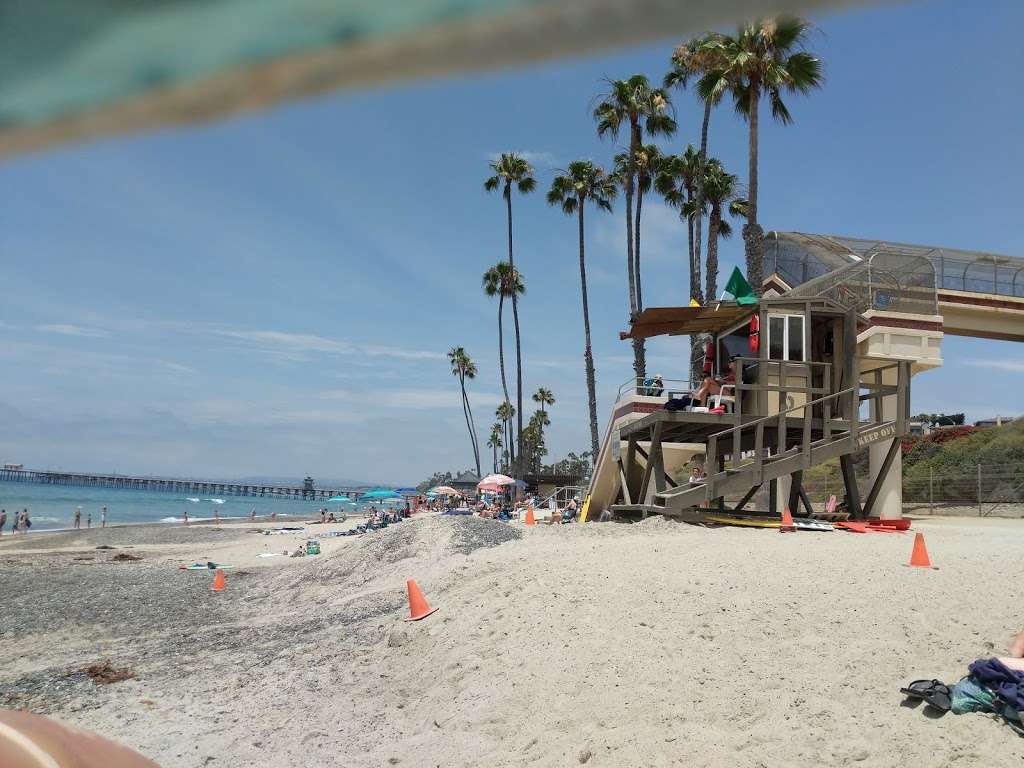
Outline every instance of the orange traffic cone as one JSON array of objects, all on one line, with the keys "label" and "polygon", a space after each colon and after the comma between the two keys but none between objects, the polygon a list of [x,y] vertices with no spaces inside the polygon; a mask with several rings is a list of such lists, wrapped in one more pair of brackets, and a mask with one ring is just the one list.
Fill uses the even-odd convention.
[{"label": "orange traffic cone", "polygon": [[219,592],[225,590],[225,578],[223,570],[218,568],[215,572],[215,575],[211,591]]},{"label": "orange traffic cone", "polygon": [[408,578],[407,583],[408,598],[410,609],[410,615],[405,621],[417,621],[424,618],[437,610],[437,608],[431,608],[422,593],[415,580]]},{"label": "orange traffic cone", "polygon": [[525,525],[530,526],[535,525],[535,520],[534,511],[531,503],[528,507],[525,519]]},{"label": "orange traffic cone", "polygon": [[929,557],[922,532],[917,532],[915,538],[909,566],[916,567],[920,567],[935,568],[931,564]]},{"label": "orange traffic cone", "polygon": [[784,510],[779,531],[780,533],[793,532],[797,530],[794,524],[790,511],[787,506]]}]

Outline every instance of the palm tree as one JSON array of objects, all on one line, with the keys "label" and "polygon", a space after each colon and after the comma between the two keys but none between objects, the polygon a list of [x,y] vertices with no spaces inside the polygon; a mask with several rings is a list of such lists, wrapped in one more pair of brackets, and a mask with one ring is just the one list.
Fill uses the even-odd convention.
[{"label": "palm tree", "polygon": [[696,203],[696,192],[701,163],[698,151],[690,144],[681,155],[667,155],[660,164],[655,180],[655,187],[668,203],[679,210],[681,217],[687,222],[690,289],[690,298],[694,298],[703,304],[701,292],[701,261],[695,254],[694,239],[695,235],[694,220],[701,218],[694,213],[698,210]]},{"label": "palm tree", "polygon": [[730,237],[732,233],[731,225],[723,217],[723,210],[727,210],[731,216],[741,217],[746,215],[747,202],[739,194],[738,176],[727,172],[718,160],[713,158],[708,161],[706,168],[705,188],[706,200],[709,207],[709,222],[707,256],[707,289],[706,293],[708,300],[713,300],[717,293],[718,257],[718,240]]},{"label": "palm tree", "polygon": [[543,427],[550,424],[545,408],[556,403],[555,398],[552,392],[548,389],[544,387],[540,387],[532,396],[533,401],[539,404],[539,412],[540,416],[538,423],[540,426],[540,433],[542,439],[543,437]]},{"label": "palm tree", "polygon": [[[514,153],[504,153],[489,165],[494,173],[485,180],[484,187],[486,191],[494,191],[500,188],[506,202],[507,218],[508,263],[514,271],[513,242],[512,195],[513,184],[521,194],[529,194],[536,188],[536,182],[533,176],[534,168],[522,157]],[[511,295],[515,333],[517,380],[517,408],[519,413],[517,435],[520,443],[523,429],[522,416],[522,369],[520,327],[518,316],[518,304],[517,295],[514,291]]]},{"label": "palm tree", "polygon": [[[701,252],[702,226],[704,211],[704,187],[709,125],[711,112],[728,89],[726,80],[707,75],[717,70],[720,64],[720,48],[718,44],[721,36],[716,33],[708,33],[700,37],[692,39],[676,48],[672,57],[672,69],[664,78],[665,87],[685,87],[691,77],[700,76],[697,91],[704,105],[700,145],[698,152],[694,178],[693,210],[701,212],[694,217],[690,226],[691,244],[690,255],[692,264],[700,271],[702,257]],[[700,282],[699,273],[695,279],[691,270],[691,295],[699,300]]]},{"label": "palm tree", "polygon": [[477,476],[481,477],[480,456],[477,436],[466,389],[466,380],[475,378],[477,371],[476,366],[462,346],[451,348],[448,354],[448,358],[451,366],[452,374],[459,380],[465,419],[470,435],[476,468]]},{"label": "palm tree", "polygon": [[808,93],[823,84],[821,60],[803,48],[811,28],[810,22],[795,17],[781,16],[742,25],[734,36],[723,35],[710,45],[714,48],[715,64],[707,74],[704,90],[727,88],[732,91],[737,111],[749,121],[749,157],[747,223],[743,228],[748,281],[759,294],[763,280],[763,231],[757,221],[758,201],[759,104],[762,97],[767,95],[774,119],[785,125],[792,122],[792,117],[782,98],[784,92]]},{"label": "palm tree", "polygon": [[492,448],[493,473],[498,473],[498,450],[503,447],[502,438],[502,424],[495,422],[492,426],[487,446]]},{"label": "palm tree", "polygon": [[507,452],[509,467],[515,461],[514,450],[512,442],[512,421],[515,415],[515,409],[507,399],[496,408],[495,414],[501,423],[508,443],[508,448]]},{"label": "palm tree", "polygon": [[[510,403],[505,372],[503,341],[503,305],[506,297],[511,297],[514,301],[516,296],[525,292],[520,274],[507,262],[499,262],[485,272],[482,279],[485,294],[492,297],[497,295],[499,300],[498,309],[499,363],[503,390],[506,404]],[[509,448],[511,462],[515,460],[515,447],[510,440]]]},{"label": "palm tree", "polygon": [[[628,161],[623,180],[626,202],[627,270],[631,316],[641,310],[636,287],[639,264],[638,243],[635,239],[634,228],[633,199],[636,179],[635,165],[638,150],[642,144],[644,129],[649,136],[672,135],[676,127],[675,121],[669,113],[670,103],[667,92],[660,88],[653,88],[645,75],[636,74],[626,80],[608,81],[609,88],[593,112],[599,137],[609,134],[615,139],[624,125],[629,129]],[[637,378],[642,380],[646,376],[645,347],[643,339],[634,339],[634,367]]]},{"label": "palm tree", "polygon": [[580,160],[570,163],[566,171],[556,176],[546,197],[550,205],[560,205],[566,215],[577,214],[578,226],[579,260],[584,330],[584,356],[592,449],[597,456],[598,440],[597,406],[595,372],[591,342],[588,295],[585,260],[584,205],[588,201],[602,210],[611,212],[611,202],[617,193],[615,183],[602,168],[589,161]]}]

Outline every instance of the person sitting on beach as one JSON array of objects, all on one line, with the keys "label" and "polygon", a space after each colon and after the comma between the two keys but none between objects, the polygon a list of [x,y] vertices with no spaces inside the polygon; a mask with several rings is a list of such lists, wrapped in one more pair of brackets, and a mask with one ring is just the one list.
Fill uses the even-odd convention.
[{"label": "person sitting on beach", "polygon": [[334,523],[338,522],[333,512],[327,516],[326,521],[326,522],[330,523]]},{"label": "person sitting on beach", "polygon": [[728,374],[724,377],[713,377],[709,376],[705,377],[700,387],[697,391],[693,393],[692,401],[702,406],[706,406],[706,401],[709,396],[717,395],[721,393],[723,387],[730,386],[734,386],[736,381],[735,364],[735,355],[730,361],[728,365]]}]

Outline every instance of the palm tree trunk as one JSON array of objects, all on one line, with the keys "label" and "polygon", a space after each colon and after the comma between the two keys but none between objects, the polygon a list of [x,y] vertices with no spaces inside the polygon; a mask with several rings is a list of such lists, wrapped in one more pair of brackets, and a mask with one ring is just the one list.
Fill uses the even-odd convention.
[{"label": "palm tree trunk", "polygon": [[[498,317],[499,349],[499,363],[504,397],[506,403],[510,403],[509,398],[505,369],[503,347],[503,307],[504,295],[499,292]],[[510,443],[509,449],[511,460],[514,460],[514,449]]]},{"label": "palm tree trunk", "polygon": [[636,285],[637,307],[638,312],[643,310],[642,285],[640,263],[641,231],[641,216],[643,200],[643,189],[639,184],[636,190],[636,203],[634,223],[634,273]]},{"label": "palm tree trunk", "polygon": [[743,229],[743,235],[747,268],[747,279],[756,293],[760,296],[763,279],[763,233],[757,219],[758,181],[758,157],[759,117],[758,112],[761,89],[757,83],[751,83],[750,88],[748,117],[749,125],[748,201],[747,222]]},{"label": "palm tree trunk", "polygon": [[707,269],[706,276],[708,301],[713,300],[717,293],[718,259],[718,237],[721,218],[721,211],[717,206],[713,206],[710,213],[709,222],[707,257]]},{"label": "palm tree trunk", "polygon": [[[695,198],[696,218],[694,230],[694,262],[697,270],[696,289],[695,297],[700,303],[704,304],[704,297],[700,295],[700,273],[702,256],[701,251],[705,172],[709,124],[712,106],[709,100],[704,107],[704,114],[702,123],[700,148],[698,158],[698,172],[696,181]],[[709,300],[713,297],[708,295]]]},{"label": "palm tree trunk", "polygon": [[467,421],[473,446],[475,465],[478,479],[481,475],[480,454],[480,450],[477,433],[475,427],[475,423],[468,397],[468,393],[465,388],[465,383],[463,378],[462,387],[464,401],[467,417]]},{"label": "palm tree trunk", "polygon": [[[629,266],[630,281],[630,296],[631,316],[639,311],[638,290],[639,276],[636,272],[636,257],[634,249],[633,215],[632,208],[635,178],[634,167],[636,153],[641,143],[639,123],[634,120],[631,124],[631,137],[627,167],[626,192],[627,244],[627,258]],[[645,343],[644,339],[633,339],[634,361],[634,369],[638,384],[642,384],[646,376]]]},{"label": "palm tree trunk", "polygon": [[[522,433],[523,429],[522,412],[522,372],[521,349],[520,327],[518,315],[517,291],[512,290],[512,301],[516,349],[517,390],[517,433],[516,431],[518,453],[522,455]],[[515,277],[515,270],[513,256],[513,232],[511,194],[511,184],[506,184],[506,190],[508,237],[508,247],[509,263]]]},{"label": "palm tree trunk", "polygon": [[598,446],[598,433],[596,387],[594,362],[592,353],[587,284],[585,262],[585,249],[583,200],[579,200],[578,213],[579,237],[579,252],[583,317],[585,342],[584,356],[586,379],[588,394],[588,405],[591,439],[591,448],[593,455],[597,456]]},{"label": "palm tree trunk", "polygon": [[474,455],[476,458],[477,450],[476,445],[470,421],[468,409],[468,401],[466,393],[464,376],[460,375],[459,380],[464,414],[464,418],[466,423],[467,429],[470,433],[471,445]]}]

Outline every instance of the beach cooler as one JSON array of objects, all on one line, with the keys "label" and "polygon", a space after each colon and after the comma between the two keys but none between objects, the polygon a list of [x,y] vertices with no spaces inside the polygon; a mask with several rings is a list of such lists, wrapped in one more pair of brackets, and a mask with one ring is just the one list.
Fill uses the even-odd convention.
[{"label": "beach cooler", "polygon": [[308,540],[306,543],[306,551],[307,555],[319,555],[321,551],[319,541],[313,540]]}]

